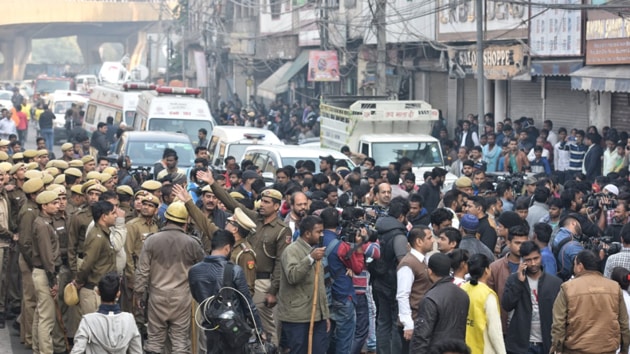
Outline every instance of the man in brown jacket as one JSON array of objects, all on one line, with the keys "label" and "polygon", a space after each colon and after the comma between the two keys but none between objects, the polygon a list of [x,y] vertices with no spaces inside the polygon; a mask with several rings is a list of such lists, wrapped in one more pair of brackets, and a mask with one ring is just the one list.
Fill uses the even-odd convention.
[{"label": "man in brown jacket", "polygon": [[[166,225],[157,233],[150,236],[145,240],[135,274],[134,294],[136,299],[143,299],[148,292],[147,310],[148,326],[148,338],[144,349],[147,354],[160,353],[165,346],[167,335],[172,345],[172,353],[191,353],[191,319],[192,297],[188,280],[188,272],[191,267],[203,259],[204,253],[199,242],[185,233],[189,216],[183,202],[172,202],[164,214],[167,221]],[[145,304],[137,304],[141,308]]]},{"label": "man in brown jacket", "polygon": [[623,297],[622,291],[617,283],[602,276],[599,270],[599,257],[589,250],[584,250],[577,254],[574,261],[573,268],[575,278],[563,283],[553,306],[552,344],[551,353],[594,353],[609,354],[616,353],[620,347],[622,353],[627,353],[630,342],[630,332],[627,312]]}]

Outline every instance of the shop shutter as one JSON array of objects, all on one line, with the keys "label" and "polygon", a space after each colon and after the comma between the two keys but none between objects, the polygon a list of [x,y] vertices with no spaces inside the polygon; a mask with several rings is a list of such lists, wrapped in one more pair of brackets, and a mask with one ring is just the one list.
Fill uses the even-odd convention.
[{"label": "shop shutter", "polygon": [[474,115],[478,115],[477,94],[477,80],[474,78],[465,78],[464,81],[464,86],[463,109],[463,116],[457,119],[465,119],[467,115],[471,113]]},{"label": "shop shutter", "polygon": [[432,72],[428,74],[429,78],[429,88],[428,103],[431,104],[434,109],[442,110],[443,117],[449,117],[448,96],[448,77],[447,73],[436,72]]},{"label": "shop shutter", "polygon": [[561,78],[547,78],[546,83],[546,88],[545,119],[549,119],[553,121],[554,132],[557,131],[560,127],[564,127],[569,131],[574,128],[585,130],[588,126],[588,93],[584,91],[571,90],[570,80]]},{"label": "shop shutter", "polygon": [[536,125],[542,127],[542,121],[543,101],[541,97],[541,82],[521,81],[515,80],[517,81],[509,81],[508,88],[509,86],[508,116],[514,120],[518,119],[523,116],[533,118],[536,123]]},{"label": "shop shutter", "polygon": [[618,132],[625,131],[630,133],[630,93],[613,93],[612,96],[611,121],[611,127],[614,127]]}]

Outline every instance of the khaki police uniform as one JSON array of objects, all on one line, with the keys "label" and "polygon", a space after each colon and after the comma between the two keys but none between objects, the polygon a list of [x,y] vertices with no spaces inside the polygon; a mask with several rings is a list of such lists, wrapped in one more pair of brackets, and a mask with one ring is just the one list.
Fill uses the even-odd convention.
[{"label": "khaki police uniform", "polygon": [[79,211],[70,217],[68,232],[68,263],[73,275],[75,275],[84,257],[84,241],[85,243],[87,229],[89,225],[93,220],[91,208],[86,204],[84,204]]},{"label": "khaki police uniform", "polygon": [[110,232],[109,228],[103,228],[97,223],[85,237],[85,242],[83,246],[83,260],[78,270],[76,279],[81,286],[79,295],[80,301],[79,305],[83,315],[95,312],[100,304],[100,296],[97,295],[94,289],[102,277],[107,273],[116,271],[116,253],[110,241]]},{"label": "khaki police uniform", "polygon": [[69,267],[67,251],[68,249],[68,221],[67,212],[60,212],[53,217],[53,226],[59,239],[59,243],[61,262],[61,267],[58,275],[59,287],[58,303],[61,311],[64,324],[69,338],[73,338],[81,319],[81,314],[78,306],[68,306],[64,301],[63,291],[68,283],[72,282],[73,278],[73,273]]},{"label": "khaki police uniform", "polygon": [[133,300],[133,292],[135,277],[136,266],[141,253],[144,242],[148,236],[159,231],[157,224],[154,219],[147,220],[142,217],[137,217],[127,223],[127,237],[125,247],[127,261],[124,274],[124,286],[121,292],[122,311],[134,313],[137,322],[143,326],[147,323],[143,311],[138,311]]},{"label": "khaki police uniform", "polygon": [[256,254],[247,240],[242,239],[237,241],[236,242],[230,260],[235,264],[239,265],[244,270],[245,277],[251,296],[255,295],[256,265]]},{"label": "khaki police uniform", "polygon": [[27,348],[33,345],[33,337],[34,333],[32,332],[33,324],[37,302],[32,277],[32,229],[39,212],[37,204],[31,200],[27,200],[18,215],[19,225],[18,229],[20,237],[18,242],[20,250],[19,266],[22,277],[22,300],[20,328],[20,333],[21,339]]},{"label": "khaki police uniform", "polygon": [[65,344],[64,335],[57,320],[55,300],[50,293],[50,289],[58,284],[57,277],[61,262],[58,237],[54,228],[52,218],[41,212],[34,222],[33,229],[33,241],[32,262],[33,266],[32,279],[36,293],[37,305],[36,309],[38,321],[33,323],[33,334],[37,333],[37,345],[40,353],[46,353],[61,352],[65,351]]},{"label": "khaki police uniform", "polygon": [[[148,352],[161,353],[168,338],[172,344],[172,353],[191,353],[191,318],[192,298],[188,281],[188,270],[203,259],[204,253],[198,241],[186,234],[183,229],[175,225],[169,224],[156,233],[146,239],[139,259],[135,277],[134,292],[136,298],[142,298],[148,292],[147,310],[148,326],[148,337],[144,350]],[[188,215],[182,202],[173,202],[167,209],[164,216],[169,220],[180,223],[186,223]]]},{"label": "khaki police uniform", "polygon": [[219,229],[194,203],[192,199],[185,203],[186,210],[187,210],[195,225],[202,233],[200,237],[201,239],[202,246],[206,254],[211,254],[211,242],[213,234]]},{"label": "khaki police uniform", "polygon": [[[7,198],[6,191],[1,191],[0,194],[0,313],[4,313],[12,307],[10,303],[5,303],[5,299],[10,300],[8,292],[11,286],[12,281],[11,277],[13,273],[17,273],[17,263],[12,256],[15,252],[15,246],[13,240],[13,234],[12,230],[15,230],[15,224],[10,217],[12,213],[11,203]],[[15,267],[12,262],[15,262]]]},{"label": "khaki police uniform", "polygon": [[[22,285],[21,274],[19,271],[19,248],[17,242],[8,250],[8,263],[7,267],[10,271],[8,274],[9,279],[6,286],[8,294],[7,299],[7,310],[20,308],[22,296]],[[9,229],[14,233],[18,233],[18,215],[21,208],[26,203],[26,195],[19,187],[15,186],[11,191],[6,190],[6,198],[10,201],[9,224]]]},{"label": "khaki police uniform", "polygon": [[217,197],[225,206],[229,210],[233,211],[237,208],[241,208],[246,215],[256,223],[256,231],[246,239],[251,245],[256,255],[256,279],[253,300],[258,310],[265,331],[272,334],[272,340],[274,344],[278,345],[278,335],[273,314],[273,309],[265,306],[265,298],[267,294],[277,295],[279,288],[281,274],[280,257],[287,245],[291,243],[291,232],[289,227],[277,217],[265,224],[263,217],[256,212],[247,208],[230,196],[228,192],[215,181],[211,187]]}]

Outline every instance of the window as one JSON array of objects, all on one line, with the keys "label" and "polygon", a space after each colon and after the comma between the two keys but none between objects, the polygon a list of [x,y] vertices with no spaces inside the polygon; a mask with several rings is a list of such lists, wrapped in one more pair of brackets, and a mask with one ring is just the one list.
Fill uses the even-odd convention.
[{"label": "window", "polygon": [[[208,159],[209,161],[213,161],[216,147],[220,138],[217,136],[212,136],[212,137],[209,144],[208,151]],[[220,162],[216,165],[220,165],[222,163]]]},{"label": "window", "polygon": [[85,115],[85,121],[90,124],[94,124],[95,119],[96,107],[96,106],[91,104],[89,105],[88,106],[87,111]]},{"label": "window", "polygon": [[279,19],[281,14],[282,8],[282,0],[269,0],[270,2],[270,10],[272,19]]}]

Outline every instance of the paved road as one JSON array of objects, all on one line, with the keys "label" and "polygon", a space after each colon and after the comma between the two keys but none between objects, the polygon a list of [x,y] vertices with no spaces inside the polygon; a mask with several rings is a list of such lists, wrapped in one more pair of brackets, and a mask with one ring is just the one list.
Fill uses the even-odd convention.
[{"label": "paved road", "polygon": [[[12,328],[13,321],[7,321],[5,328],[0,330],[0,354],[29,354],[33,351],[25,349],[24,345],[20,343],[19,333]],[[29,129],[29,132],[27,136],[27,141],[24,148],[31,149],[35,148],[36,133],[34,129]],[[56,156],[61,156],[60,146],[55,146],[53,150]]]}]

